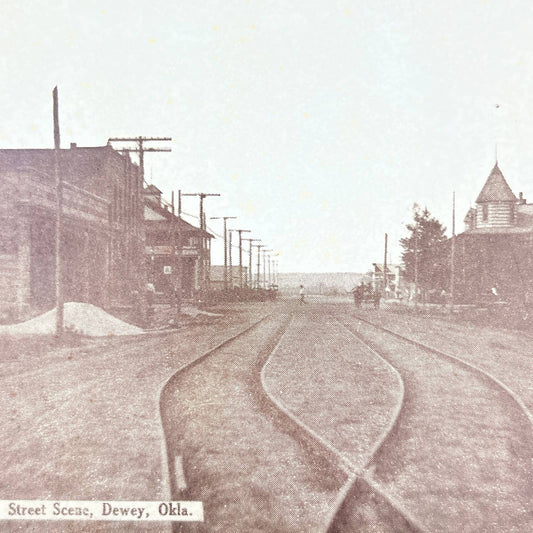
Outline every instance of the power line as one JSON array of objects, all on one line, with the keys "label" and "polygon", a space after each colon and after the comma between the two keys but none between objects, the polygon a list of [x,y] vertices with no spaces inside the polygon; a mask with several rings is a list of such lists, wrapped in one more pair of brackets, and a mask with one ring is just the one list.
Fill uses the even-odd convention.
[{"label": "power line", "polygon": [[137,143],[137,148],[122,148],[117,151],[124,152],[133,152],[139,154],[139,166],[141,174],[142,182],[146,183],[144,175],[144,153],[149,152],[170,152],[172,148],[164,148],[144,147],[144,142],[172,141],[172,137],[149,137],[140,136],[136,137],[124,138],[117,137],[108,139],[108,146],[113,142],[133,142]]}]

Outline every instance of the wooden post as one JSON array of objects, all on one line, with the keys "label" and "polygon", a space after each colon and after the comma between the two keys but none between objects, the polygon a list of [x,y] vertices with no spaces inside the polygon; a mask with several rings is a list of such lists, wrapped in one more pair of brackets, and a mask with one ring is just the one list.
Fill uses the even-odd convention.
[{"label": "wooden post", "polygon": [[453,306],[455,302],[455,247],[456,243],[455,226],[455,190],[453,193],[452,219],[452,227],[451,250],[451,255],[450,259],[451,261],[450,284],[450,297],[451,305]]},{"label": "wooden post", "polygon": [[383,274],[384,286],[383,285],[384,295],[387,287],[388,282],[387,275],[387,254],[388,238],[388,234],[386,233],[385,232],[384,251]]},{"label": "wooden post", "polygon": [[181,189],[178,192],[178,215],[176,221],[174,205],[174,191],[172,191],[172,213],[173,227],[177,227],[175,232],[172,232],[172,240],[176,239],[175,244],[173,247],[174,253],[174,257],[173,266],[175,270],[174,296],[175,298],[175,324],[177,325],[181,315],[182,295],[182,249],[181,226]]},{"label": "wooden post", "polygon": [[56,86],[53,91],[53,113],[54,135],[54,171],[56,186],[56,237],[55,242],[56,246],[55,255],[56,272],[55,270],[56,304],[56,334],[59,338],[63,333],[64,327],[64,301],[62,271],[62,219],[63,189],[62,178],[60,166],[60,135],[58,105],[58,91]]}]

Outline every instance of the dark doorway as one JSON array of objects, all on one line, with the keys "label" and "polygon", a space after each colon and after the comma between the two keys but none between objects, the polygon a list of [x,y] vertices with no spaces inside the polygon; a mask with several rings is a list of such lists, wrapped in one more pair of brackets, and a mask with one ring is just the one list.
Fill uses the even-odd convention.
[{"label": "dark doorway", "polygon": [[31,303],[33,307],[44,310],[54,307],[55,303],[55,224],[51,219],[43,218],[37,218],[31,221],[30,229],[31,237],[30,260],[30,285]]}]

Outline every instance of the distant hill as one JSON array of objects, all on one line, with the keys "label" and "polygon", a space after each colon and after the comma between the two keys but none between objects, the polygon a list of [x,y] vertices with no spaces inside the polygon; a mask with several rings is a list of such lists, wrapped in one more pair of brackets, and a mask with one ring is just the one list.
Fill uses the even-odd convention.
[{"label": "distant hill", "polygon": [[300,284],[303,284],[308,294],[333,294],[344,293],[359,284],[365,274],[357,273],[345,272],[347,273],[278,273],[278,280],[279,290],[286,293],[297,293],[299,289]]}]

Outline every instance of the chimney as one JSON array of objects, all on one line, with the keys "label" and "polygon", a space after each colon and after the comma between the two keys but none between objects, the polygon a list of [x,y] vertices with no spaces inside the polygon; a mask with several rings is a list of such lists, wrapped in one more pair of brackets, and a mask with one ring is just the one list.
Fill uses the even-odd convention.
[{"label": "chimney", "polygon": [[77,147],[77,143],[73,142],[71,142],[70,145],[70,149],[76,149]]},{"label": "chimney", "polygon": [[518,201],[519,205],[521,205],[526,204],[526,200],[523,196],[523,192],[519,192],[519,197]]}]

